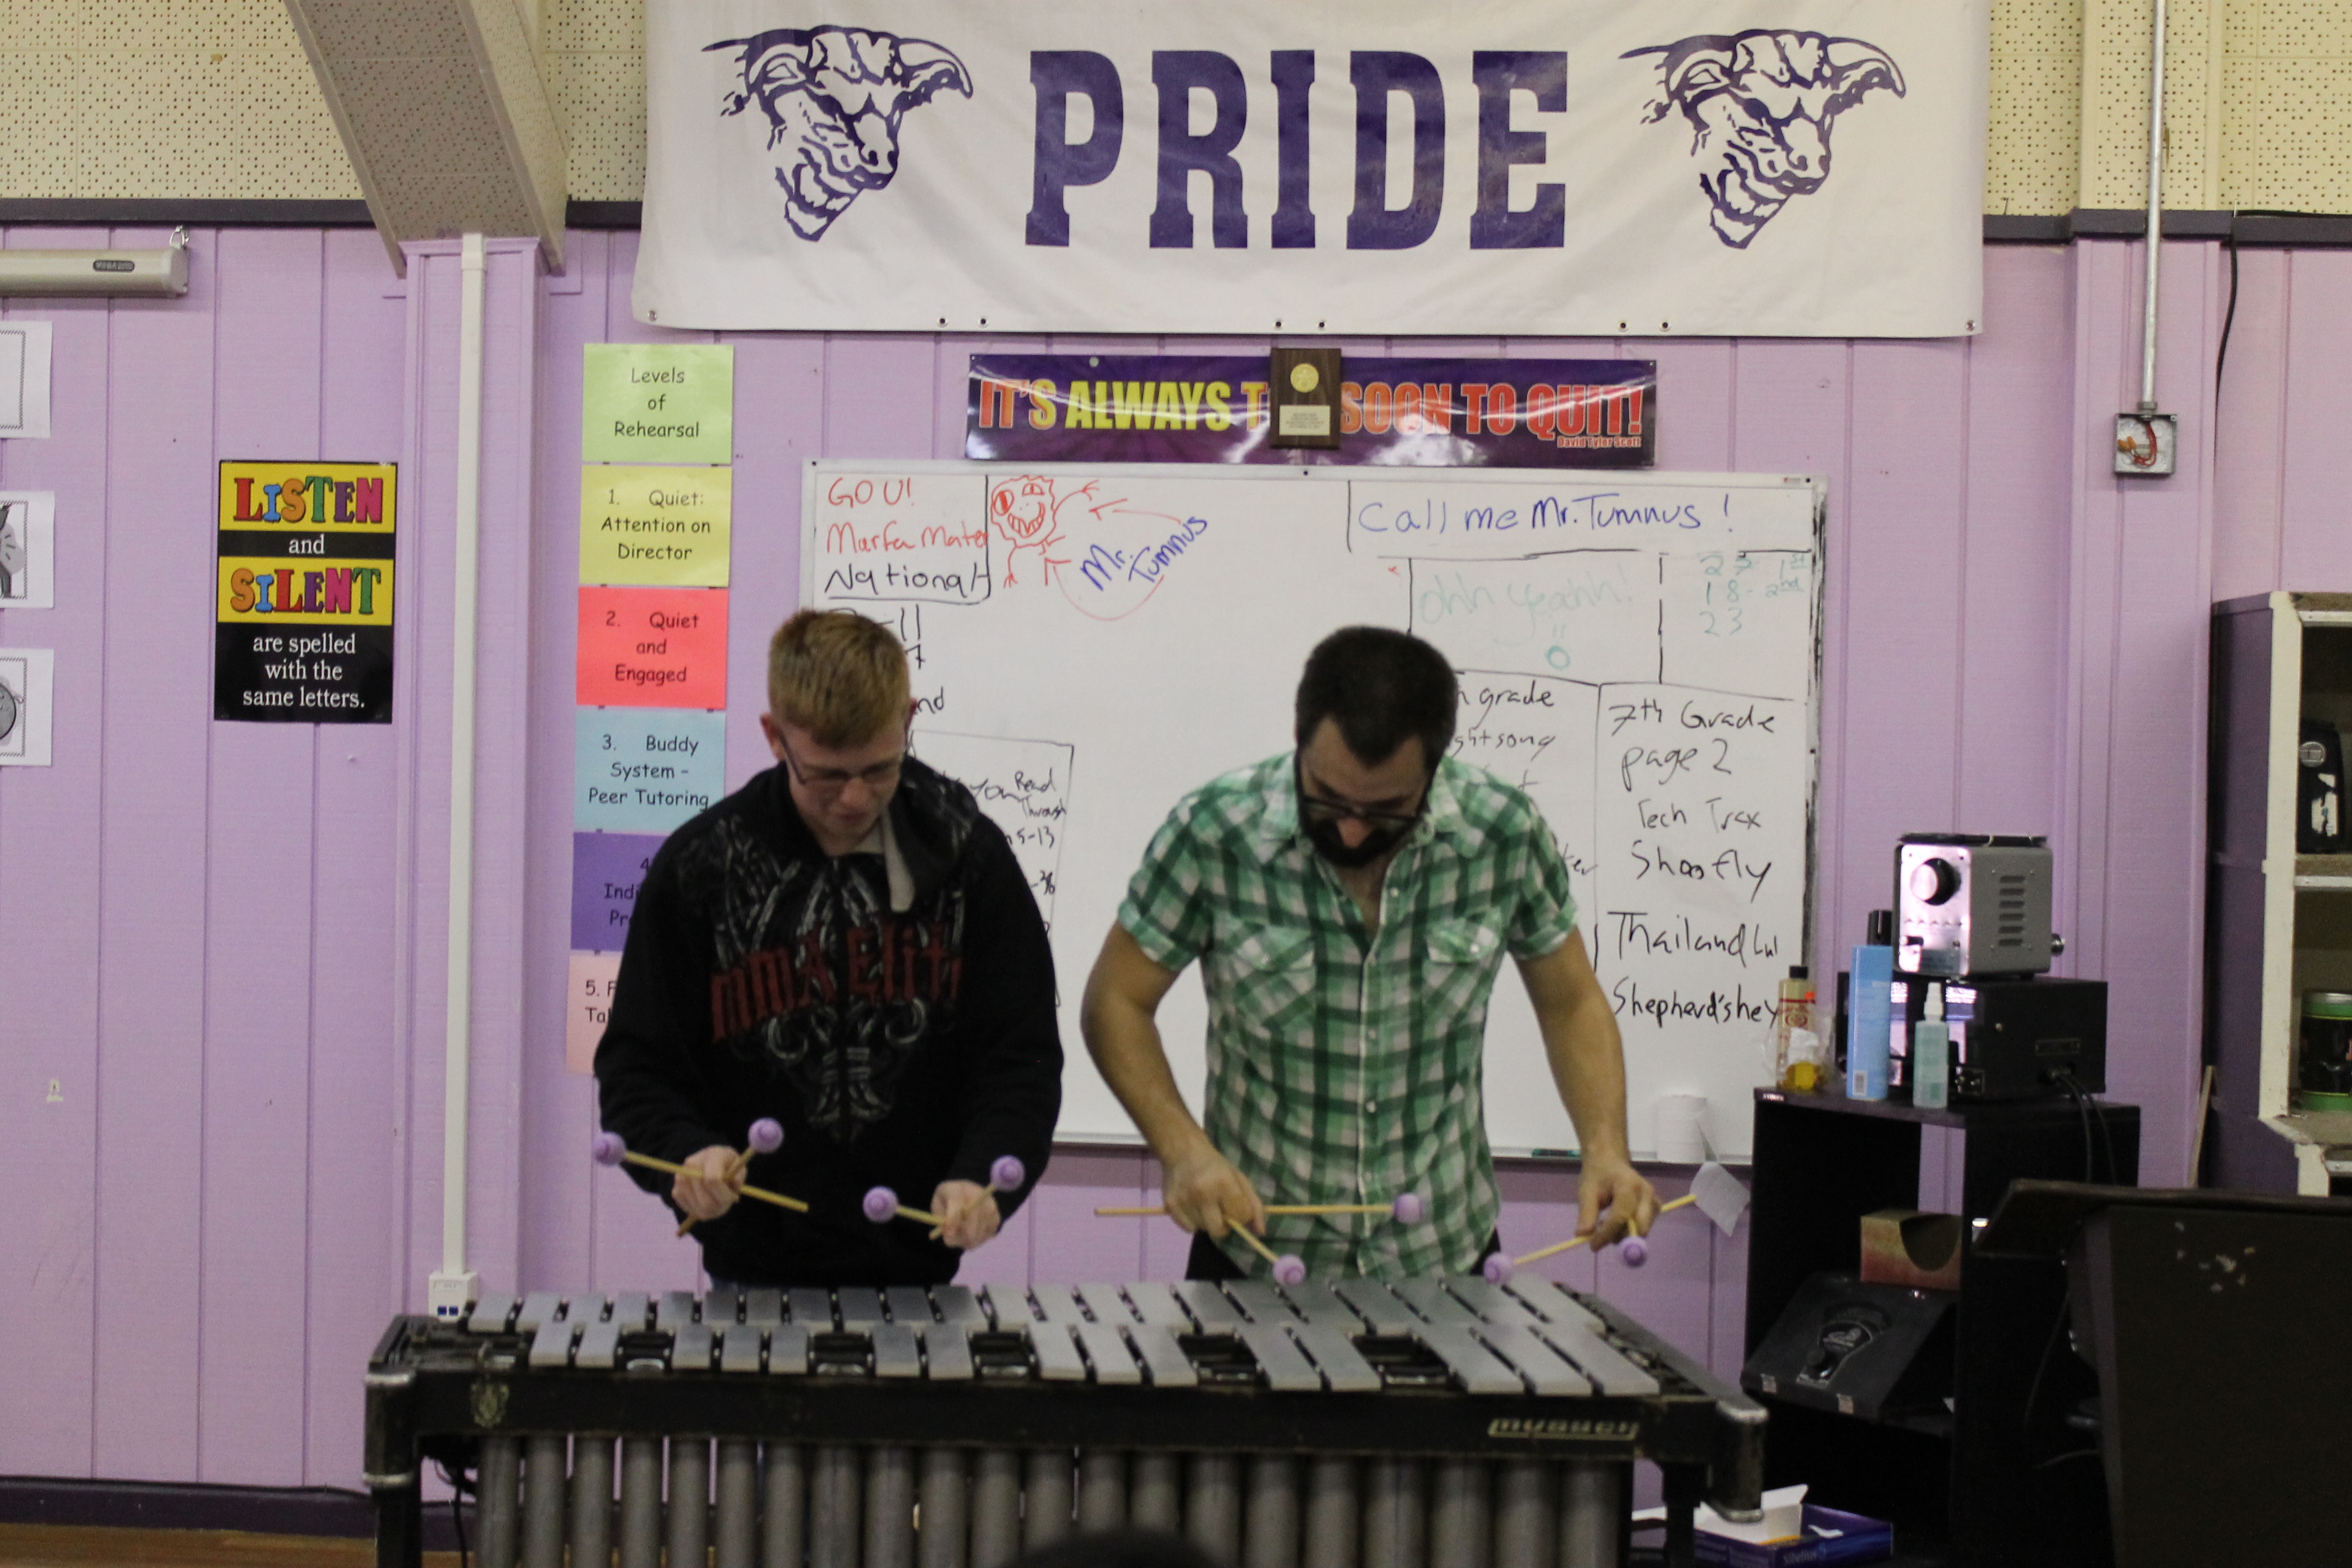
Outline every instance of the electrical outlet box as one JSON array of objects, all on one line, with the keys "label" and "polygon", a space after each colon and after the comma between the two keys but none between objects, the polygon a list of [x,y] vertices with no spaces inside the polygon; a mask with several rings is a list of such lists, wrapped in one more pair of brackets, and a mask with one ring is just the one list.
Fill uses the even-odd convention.
[{"label": "electrical outlet box", "polygon": [[2116,416],[2114,472],[2120,477],[2168,477],[2175,473],[2178,431],[2175,415],[2126,413]]},{"label": "electrical outlet box", "polygon": [[436,1271],[429,1278],[428,1302],[431,1314],[437,1321],[451,1322],[464,1319],[479,1295],[479,1275],[472,1270],[457,1271]]}]

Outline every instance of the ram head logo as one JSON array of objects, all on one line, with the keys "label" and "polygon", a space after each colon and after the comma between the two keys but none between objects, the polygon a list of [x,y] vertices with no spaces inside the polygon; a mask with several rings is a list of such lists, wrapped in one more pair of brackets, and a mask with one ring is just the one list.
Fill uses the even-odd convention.
[{"label": "ram head logo", "polygon": [[899,126],[906,112],[950,88],[970,98],[973,88],[968,69],[954,53],[931,42],[856,28],[828,25],[804,29],[776,29],[708,45],[706,51],[740,49],[740,87],[727,93],[720,113],[733,116],[756,104],[770,124],[766,146],[778,158],[774,174],[786,197],[788,223],[802,238],[816,241],[863,192],[887,186],[898,169]]},{"label": "ram head logo", "polygon": [[1895,61],[1877,47],[1860,40],[1780,29],[1752,29],[1727,36],[1694,36],[1670,45],[1629,51],[1622,58],[1659,55],[1660,92],[1643,121],[1653,124],[1678,110],[1695,129],[1693,154],[1717,160],[1699,177],[1712,205],[1711,226],[1725,245],[1743,249],[1790,198],[1818,192],[1830,174],[1832,124],[1839,114],[1878,88],[1904,97],[1905,81]]}]

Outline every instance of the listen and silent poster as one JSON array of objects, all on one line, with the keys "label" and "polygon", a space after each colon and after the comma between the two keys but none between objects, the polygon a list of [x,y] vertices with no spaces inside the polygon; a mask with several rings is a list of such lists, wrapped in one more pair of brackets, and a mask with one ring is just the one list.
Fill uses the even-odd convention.
[{"label": "listen and silent poster", "polygon": [[295,722],[389,723],[393,704],[396,465],[226,459],[219,473],[215,719]]}]

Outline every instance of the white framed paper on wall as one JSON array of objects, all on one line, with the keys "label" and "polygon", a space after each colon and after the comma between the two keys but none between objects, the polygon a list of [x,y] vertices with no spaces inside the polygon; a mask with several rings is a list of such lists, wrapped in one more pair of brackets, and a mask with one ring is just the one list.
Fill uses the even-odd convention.
[{"label": "white framed paper on wall", "polygon": [[54,492],[0,491],[0,610],[53,607],[55,603],[54,534]]},{"label": "white framed paper on wall", "polygon": [[0,437],[47,437],[50,434],[51,324],[46,321],[0,321]]},{"label": "white framed paper on wall", "polygon": [[0,648],[0,766],[49,766],[51,762],[51,716],[54,667],[54,649]]}]

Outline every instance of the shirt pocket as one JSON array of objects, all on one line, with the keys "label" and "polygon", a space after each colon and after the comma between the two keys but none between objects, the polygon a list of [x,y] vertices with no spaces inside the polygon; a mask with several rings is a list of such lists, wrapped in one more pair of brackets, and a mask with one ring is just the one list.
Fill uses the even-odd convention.
[{"label": "shirt pocket", "polygon": [[1294,1031],[1311,1016],[1317,1003],[1318,952],[1315,933],[1306,927],[1269,926],[1239,934],[1229,944],[1221,942],[1219,954],[1210,967],[1223,1007],[1232,1022],[1249,1033],[1265,1037]]},{"label": "shirt pocket", "polygon": [[1482,1016],[1503,952],[1501,931],[1475,919],[1456,918],[1433,921],[1423,933],[1421,982],[1414,997],[1420,1011],[1420,1035],[1450,1030]]}]

